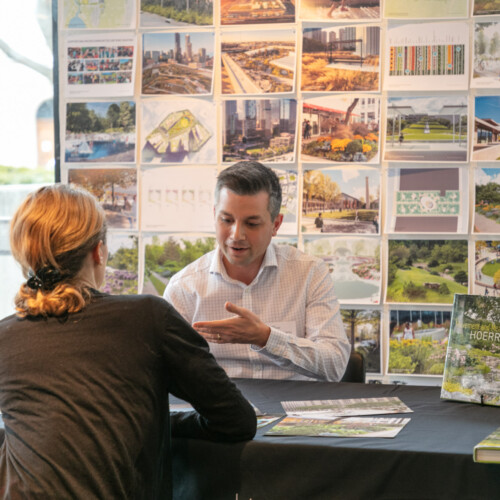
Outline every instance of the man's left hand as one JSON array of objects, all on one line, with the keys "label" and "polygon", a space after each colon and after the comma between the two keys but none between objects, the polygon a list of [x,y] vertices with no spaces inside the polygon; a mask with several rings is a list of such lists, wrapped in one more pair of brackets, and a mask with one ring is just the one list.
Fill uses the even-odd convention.
[{"label": "man's left hand", "polygon": [[271,331],[270,327],[263,323],[257,315],[245,308],[237,306],[227,301],[225,307],[226,310],[237,315],[230,318],[221,320],[196,322],[192,326],[196,330],[209,342],[221,344],[229,343],[244,344],[253,344],[261,347],[265,347]]}]

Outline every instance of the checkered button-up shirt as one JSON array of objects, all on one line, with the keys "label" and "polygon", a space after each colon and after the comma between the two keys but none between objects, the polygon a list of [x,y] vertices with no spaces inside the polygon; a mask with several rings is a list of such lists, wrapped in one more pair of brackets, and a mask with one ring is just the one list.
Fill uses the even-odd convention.
[{"label": "checkered button-up shirt", "polygon": [[221,251],[217,249],[203,256],[172,277],[163,295],[190,323],[228,318],[233,315],[223,308],[226,300],[248,309],[254,313],[272,329],[266,346],[262,348],[248,344],[210,344],[211,352],[230,377],[307,380],[314,379],[336,381],[342,377],[349,357],[350,345],[345,333],[340,313],[340,309],[326,265],[320,259],[305,254],[293,247],[271,243],[268,248],[259,272],[251,284],[247,285],[228,276],[222,261]]}]

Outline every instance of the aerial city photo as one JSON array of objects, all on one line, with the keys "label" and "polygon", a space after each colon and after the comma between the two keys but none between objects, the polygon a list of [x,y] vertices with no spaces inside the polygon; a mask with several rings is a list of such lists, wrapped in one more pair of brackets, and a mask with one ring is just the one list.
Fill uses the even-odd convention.
[{"label": "aerial city photo", "polygon": [[195,95],[212,93],[214,49],[214,32],[199,32],[147,33],[143,36],[142,94],[182,94]]},{"label": "aerial city photo", "polygon": [[221,49],[221,70],[222,94],[252,94],[282,92],[293,92],[296,55],[295,42],[295,29],[286,30],[235,32],[224,33],[220,36],[222,40]]}]

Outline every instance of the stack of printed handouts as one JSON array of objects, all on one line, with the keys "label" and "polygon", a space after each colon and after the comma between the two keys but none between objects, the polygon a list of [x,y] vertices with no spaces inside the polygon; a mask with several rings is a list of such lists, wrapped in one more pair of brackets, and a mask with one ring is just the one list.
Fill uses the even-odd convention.
[{"label": "stack of printed handouts", "polygon": [[264,434],[270,436],[307,436],[330,437],[371,437],[394,438],[410,420],[410,418],[396,417],[373,417],[377,415],[412,413],[411,409],[397,397],[383,397],[381,398],[369,398],[304,401],[287,401],[281,402],[287,416]]}]

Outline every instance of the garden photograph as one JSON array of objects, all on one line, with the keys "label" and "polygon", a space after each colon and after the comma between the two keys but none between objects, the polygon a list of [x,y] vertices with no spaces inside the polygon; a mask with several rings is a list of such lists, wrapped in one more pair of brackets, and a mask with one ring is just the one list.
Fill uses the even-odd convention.
[{"label": "garden photograph", "polygon": [[303,28],[302,52],[301,90],[305,92],[325,92],[378,91],[380,87],[380,27],[367,25],[333,26],[324,27],[319,26]]},{"label": "garden photograph", "polygon": [[302,110],[301,137],[301,158],[303,162],[316,163],[320,162],[359,163],[378,163],[379,157],[380,98],[373,96],[362,95],[358,96],[328,96],[304,100]]},{"label": "garden photograph", "polygon": [[341,308],[341,314],[346,334],[350,341],[352,347],[364,357],[366,370],[367,373],[381,373],[380,326],[381,314],[379,310],[373,309],[345,309]]},{"label": "garden photograph", "polygon": [[468,293],[468,240],[389,240],[386,301],[393,303],[411,303],[452,304],[455,293]]},{"label": "garden photograph", "polygon": [[311,233],[379,234],[380,174],[380,170],[358,169],[323,169],[321,170],[305,170],[303,176],[303,200],[301,226],[302,232]]},{"label": "garden photograph", "polygon": [[311,237],[304,238],[304,248],[306,253],[321,258],[327,265],[334,284],[335,292],[340,303],[359,304],[378,304],[380,300],[381,284],[380,261],[380,243],[378,239],[348,237]]},{"label": "garden photograph", "polygon": [[95,196],[105,212],[107,224],[109,228],[123,229],[137,229],[137,173],[136,169],[126,168],[105,168],[93,169],[73,168],[68,170],[68,183],[84,188]]},{"label": "garden photograph", "polygon": [[388,373],[395,374],[440,376],[443,374],[450,323],[451,312],[439,310],[390,310],[390,327]]},{"label": "garden photograph", "polygon": [[140,0],[140,26],[150,28],[162,28],[167,27],[213,25],[213,0]]},{"label": "garden photograph", "polygon": [[475,200],[474,233],[491,233],[495,234],[500,232],[500,168],[479,168],[475,170]]},{"label": "garden photograph", "polygon": [[64,142],[65,162],[121,162],[130,163],[135,161],[136,153],[136,104],[132,101],[117,101],[115,102],[89,102],[67,103],[66,114],[66,130]]},{"label": "garden photograph", "polygon": [[490,296],[496,296],[500,295],[500,241],[482,240],[476,240],[475,245],[475,278],[473,284],[473,293],[480,295]]},{"label": "garden photograph", "polygon": [[138,294],[138,238],[134,235],[120,234],[109,232],[107,236],[107,244],[109,253],[107,265],[106,265],[104,282],[101,291],[114,295],[125,294]]},{"label": "garden photograph", "polygon": [[467,138],[468,122],[467,118],[468,100],[466,95],[459,96],[403,97],[389,97],[387,101],[386,116],[386,131],[384,157],[385,161],[430,162],[467,162],[468,143]]},{"label": "garden photograph", "polygon": [[216,243],[215,237],[211,236],[203,236],[195,237],[188,235],[152,235],[144,238],[144,253],[145,259],[143,288],[141,293],[163,296],[163,293],[171,277],[189,264],[205,254],[215,249]]}]

